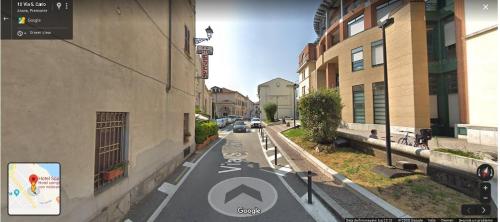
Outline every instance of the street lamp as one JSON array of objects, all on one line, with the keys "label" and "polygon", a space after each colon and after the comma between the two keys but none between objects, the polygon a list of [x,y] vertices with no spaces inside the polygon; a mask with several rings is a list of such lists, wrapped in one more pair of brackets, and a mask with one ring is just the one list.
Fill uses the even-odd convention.
[{"label": "street lamp", "polygon": [[382,30],[383,50],[383,63],[384,71],[385,103],[385,117],[386,139],[387,160],[387,164],[390,168],[392,166],[391,147],[391,138],[390,127],[389,110],[389,106],[388,83],[387,65],[386,46],[386,36],[385,29],[394,23],[394,18],[390,17],[392,18],[387,18],[385,21],[380,24],[379,28],[383,29]]},{"label": "street lamp", "polygon": [[207,36],[207,38],[194,38],[194,43],[195,45],[201,43],[201,42],[210,40],[213,34],[213,31],[211,27],[209,25],[209,27],[205,29]]},{"label": "street lamp", "polygon": [[294,127],[296,127],[296,90],[299,86],[298,84],[294,83],[293,88],[293,96],[294,100],[293,107],[293,117],[294,119],[293,122],[294,120],[293,124],[294,122]]}]

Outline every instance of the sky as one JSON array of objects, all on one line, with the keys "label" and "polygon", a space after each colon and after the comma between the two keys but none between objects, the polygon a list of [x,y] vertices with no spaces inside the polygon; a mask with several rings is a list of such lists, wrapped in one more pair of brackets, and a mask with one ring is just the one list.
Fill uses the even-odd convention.
[{"label": "sky", "polygon": [[274,78],[279,77],[298,83],[298,56],[307,43],[315,41],[316,37],[313,27],[313,20],[316,10],[319,6],[321,0],[197,0],[196,11],[196,37],[206,37],[205,29],[210,25],[214,32],[213,36],[210,41],[199,44],[214,46],[214,54],[209,57],[209,78],[206,82],[207,87],[218,86],[238,91],[244,95],[248,95],[253,102],[258,102],[257,89],[258,85]]}]

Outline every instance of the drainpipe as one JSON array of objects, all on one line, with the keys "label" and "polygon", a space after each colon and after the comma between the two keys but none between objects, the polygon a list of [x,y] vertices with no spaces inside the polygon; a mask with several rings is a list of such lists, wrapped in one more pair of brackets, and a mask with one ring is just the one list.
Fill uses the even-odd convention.
[{"label": "drainpipe", "polygon": [[165,89],[167,93],[169,92],[172,86],[172,60],[171,56],[172,46],[172,2],[174,1],[170,0],[168,1],[169,5],[169,12],[168,10],[169,15],[168,36],[169,40],[168,43],[168,71],[166,88]]}]

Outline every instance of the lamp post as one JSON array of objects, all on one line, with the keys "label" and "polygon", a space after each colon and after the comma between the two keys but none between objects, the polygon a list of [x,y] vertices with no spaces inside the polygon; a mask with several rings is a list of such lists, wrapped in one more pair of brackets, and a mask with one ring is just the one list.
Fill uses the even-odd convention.
[{"label": "lamp post", "polygon": [[293,89],[293,97],[294,101],[293,106],[293,119],[294,117],[293,122],[295,128],[296,126],[296,89],[297,89],[299,85],[295,83],[294,82]]},{"label": "lamp post", "polygon": [[389,106],[388,83],[387,63],[386,48],[386,36],[385,29],[394,23],[394,18],[390,17],[392,18],[387,18],[385,21],[380,24],[379,28],[383,29],[382,30],[383,50],[383,59],[384,65],[383,63],[384,71],[384,81],[385,93],[384,91],[385,97],[385,118],[386,138],[386,145],[387,161],[387,165],[392,168],[391,145],[391,136],[390,127],[389,110]]},{"label": "lamp post", "polygon": [[193,38],[194,44],[196,45],[204,41],[206,41],[210,40],[213,34],[213,31],[211,27],[209,25],[209,27],[205,29],[207,36],[207,38]]}]

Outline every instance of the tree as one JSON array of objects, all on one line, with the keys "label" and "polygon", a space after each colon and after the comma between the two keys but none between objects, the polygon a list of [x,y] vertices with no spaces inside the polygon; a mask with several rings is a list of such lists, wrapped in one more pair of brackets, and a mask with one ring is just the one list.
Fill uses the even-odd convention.
[{"label": "tree", "polygon": [[337,90],[329,89],[323,89],[308,94],[302,97],[299,101],[299,106],[298,106],[300,115],[301,125],[304,129],[308,137],[310,138],[315,142],[322,144],[329,144],[333,142],[335,138],[337,129],[341,121],[341,111],[343,107],[340,96]]},{"label": "tree", "polygon": [[277,111],[277,105],[275,103],[269,102],[264,105],[264,109],[267,120],[273,122],[275,121],[274,117]]}]

